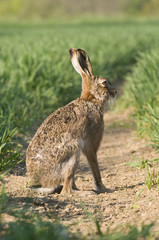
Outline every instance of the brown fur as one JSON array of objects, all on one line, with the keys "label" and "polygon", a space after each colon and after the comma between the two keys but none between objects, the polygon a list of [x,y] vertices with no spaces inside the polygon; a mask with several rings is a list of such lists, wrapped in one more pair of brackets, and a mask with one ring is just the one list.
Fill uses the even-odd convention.
[{"label": "brown fur", "polygon": [[86,156],[94,177],[96,189],[98,193],[107,191],[102,182],[96,155],[98,149],[102,138],[104,128],[103,117],[103,110],[105,102],[110,98],[115,96],[116,92],[108,83],[104,86],[105,79],[94,77],[92,71],[90,61],[84,50],[78,49],[70,49],[70,54],[72,63],[76,70],[82,76],[82,90],[81,97],[75,100],[51,114],[42,124],[37,131],[28,147],[26,154],[26,159],[27,171],[30,178],[31,185],[39,185],[43,188],[54,188],[62,184],[63,184],[62,193],[71,193],[72,188],[77,189],[74,181],[74,177],[78,164],[81,152],[83,152]]}]

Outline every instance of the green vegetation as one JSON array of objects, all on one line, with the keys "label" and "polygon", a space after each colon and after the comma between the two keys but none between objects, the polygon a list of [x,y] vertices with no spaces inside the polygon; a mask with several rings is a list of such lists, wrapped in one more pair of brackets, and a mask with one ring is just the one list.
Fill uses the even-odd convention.
[{"label": "green vegetation", "polygon": [[20,218],[14,222],[12,222],[5,224],[0,223],[0,227],[1,231],[0,235],[1,239],[6,240],[22,240],[20,239],[28,240],[33,239],[46,240],[50,239],[51,240],[57,239],[58,240],[82,240],[86,239],[97,240],[119,240],[121,239],[126,240],[151,239],[155,235],[152,232],[152,228],[154,224],[145,225],[143,224],[140,229],[134,226],[119,227],[113,230],[105,232],[101,232],[99,233],[97,228],[97,234],[90,236],[80,236],[80,234],[72,234],[68,229],[68,228],[58,222],[44,221],[39,217],[35,216],[25,216],[21,214]]},{"label": "green vegetation", "polygon": [[0,72],[1,106],[3,113],[10,121],[11,128],[17,127],[19,132],[27,134],[26,131],[31,131],[33,127],[37,126],[48,114],[57,108],[67,103],[80,95],[81,85],[81,81],[79,75],[74,71],[70,62],[68,51],[70,47],[78,47],[86,49],[91,59],[95,74],[108,77],[112,81],[122,80],[126,74],[130,71],[140,52],[150,49],[158,40],[157,27],[154,23],[145,23],[121,22],[121,23],[65,25],[45,25],[41,26],[17,25],[13,26],[5,25],[1,25],[0,52]]},{"label": "green vegetation", "polygon": [[138,157],[134,156],[135,161],[131,161],[125,165],[132,167],[138,168],[139,170],[144,169],[146,170],[146,174],[145,175],[147,176],[145,180],[145,184],[146,184],[149,190],[154,187],[158,190],[159,188],[159,174],[158,170],[159,158],[153,159],[152,160],[146,159],[143,156],[142,159],[140,159]]},{"label": "green vegetation", "polygon": [[[46,240],[50,239],[51,240],[55,239],[60,240],[67,240],[80,239],[75,236],[76,235],[71,234],[65,226],[59,223],[52,223],[48,221],[44,221],[43,222],[41,218],[37,218],[33,217],[30,219],[20,219],[15,222],[13,222],[9,223],[9,227],[4,225],[2,227],[6,233],[3,237],[3,233],[2,235],[2,239],[7,240],[22,240],[20,239],[28,240],[33,239]],[[7,227],[7,232],[6,230]]]},{"label": "green vegetation", "polygon": [[13,138],[17,133],[16,128],[10,129],[10,119],[9,119],[11,115],[9,116],[5,115],[2,109],[1,108],[0,119],[0,172],[4,172],[6,170],[10,169],[15,165],[19,163],[20,161],[21,154],[19,152],[20,147],[20,143],[15,143],[13,139]]},{"label": "green vegetation", "polygon": [[20,158],[21,154],[15,149],[16,147],[13,141],[13,138],[16,133],[15,129],[11,130],[11,131],[6,128],[3,133],[0,140],[0,172],[7,170],[20,162]]},{"label": "green vegetation", "polygon": [[89,1],[81,0],[80,2],[77,0],[49,0],[45,1],[41,0],[33,0],[35,1],[27,0],[0,0],[0,19],[8,20],[9,19],[17,20],[18,19],[23,20],[27,19],[37,20],[41,19],[46,20],[60,21],[67,20],[78,20],[76,21],[82,20],[83,22],[83,18],[89,18],[104,19],[112,17],[117,17],[125,16],[129,17],[136,16],[158,16],[159,10],[159,4],[157,0],[128,0],[130,1],[124,0],[95,0]]},{"label": "green vegetation", "polygon": [[135,115],[137,126],[138,131],[142,136],[148,135],[151,139],[154,144],[158,149],[159,145],[159,89],[159,74],[158,70],[159,62],[159,54],[157,47],[154,46],[153,48],[145,53],[141,53],[137,63],[134,68],[131,74],[127,78],[124,90],[125,92],[125,100],[128,106],[133,106],[135,110]]},{"label": "green vegetation", "polygon": [[143,156],[142,159],[140,159],[137,157],[133,155],[133,157],[135,161],[131,161],[125,165],[127,166],[134,167],[139,169],[143,169],[147,167],[148,166],[152,167],[153,165],[154,164],[159,163],[159,159],[158,158],[150,160],[149,159],[145,159]]},{"label": "green vegetation", "polygon": [[143,9],[147,3],[147,2],[151,2],[153,1],[145,0],[130,0],[128,4],[127,2],[127,7],[129,12],[132,14],[143,14]]},{"label": "green vegetation", "polygon": [[[105,17],[106,14],[107,16],[114,15],[120,15],[126,12],[125,6],[128,4],[126,0],[111,0],[113,1],[105,0],[100,0],[87,1],[81,0],[80,2],[76,0],[72,1],[62,0],[46,0],[48,1],[36,0],[33,1],[29,0],[0,0],[0,19],[6,18],[26,19],[51,19],[55,20],[68,19],[80,19],[86,16],[100,16]],[[132,4],[130,3],[130,9]],[[134,4],[132,7],[134,8]]]}]

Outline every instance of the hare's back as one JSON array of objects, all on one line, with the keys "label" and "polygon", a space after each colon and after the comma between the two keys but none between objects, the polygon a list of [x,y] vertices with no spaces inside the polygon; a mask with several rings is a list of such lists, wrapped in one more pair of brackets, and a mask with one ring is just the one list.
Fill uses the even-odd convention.
[{"label": "hare's back", "polygon": [[101,116],[98,106],[90,102],[81,100],[82,99],[77,99],[63,107],[57,110],[53,113],[49,115],[39,128],[36,133],[30,144],[30,150],[34,148],[34,150],[47,148],[47,149],[51,148],[53,150],[54,146],[58,146],[62,142],[68,142],[76,139],[77,141],[85,138],[90,128],[92,128],[94,132],[96,127],[99,123]]},{"label": "hare's back", "polygon": [[81,119],[79,108],[79,103],[78,99],[73,101],[65,106],[58,109],[47,117],[41,125],[37,131],[30,144],[30,147],[43,147],[51,144],[52,146],[57,143],[62,141],[62,138],[67,137],[68,133],[72,135],[73,134],[74,135],[81,126],[85,120],[84,119],[84,114],[82,114],[83,116]]},{"label": "hare's back", "polygon": [[49,115],[39,128],[37,132],[39,134],[43,133],[43,135],[47,133],[47,137],[50,138],[54,137],[58,139],[58,136],[60,136],[64,133],[69,132],[72,134],[80,132],[80,133],[84,132],[88,128],[88,124],[90,127],[90,123],[93,125],[97,125],[103,115],[102,114],[98,105],[88,101],[85,101],[81,99],[76,99],[70,103],[60,108],[53,113]]},{"label": "hare's back", "polygon": [[72,132],[80,123],[80,117],[81,119],[79,108],[79,102],[76,100],[75,100],[65,106],[60,108],[48,116],[39,128],[37,132],[37,134],[39,134],[43,133],[45,135],[46,133],[48,138],[52,138],[53,136],[56,138],[62,134],[66,132],[71,131]]}]

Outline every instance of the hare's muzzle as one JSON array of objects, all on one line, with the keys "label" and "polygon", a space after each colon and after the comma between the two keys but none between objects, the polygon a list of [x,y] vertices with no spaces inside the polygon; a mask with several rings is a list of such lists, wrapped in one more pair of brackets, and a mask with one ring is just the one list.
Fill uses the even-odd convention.
[{"label": "hare's muzzle", "polygon": [[116,98],[117,94],[117,93],[116,89],[112,88],[111,88],[109,92],[109,93],[112,98]]}]

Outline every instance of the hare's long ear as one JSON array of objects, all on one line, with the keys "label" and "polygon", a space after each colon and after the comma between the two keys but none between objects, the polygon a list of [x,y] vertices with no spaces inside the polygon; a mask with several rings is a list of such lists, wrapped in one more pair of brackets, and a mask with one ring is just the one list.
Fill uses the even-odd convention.
[{"label": "hare's long ear", "polygon": [[83,74],[89,76],[87,77],[91,77],[93,74],[93,73],[90,61],[88,56],[85,51],[81,49],[76,49],[72,48],[69,50],[72,64],[77,72],[83,77]]}]

